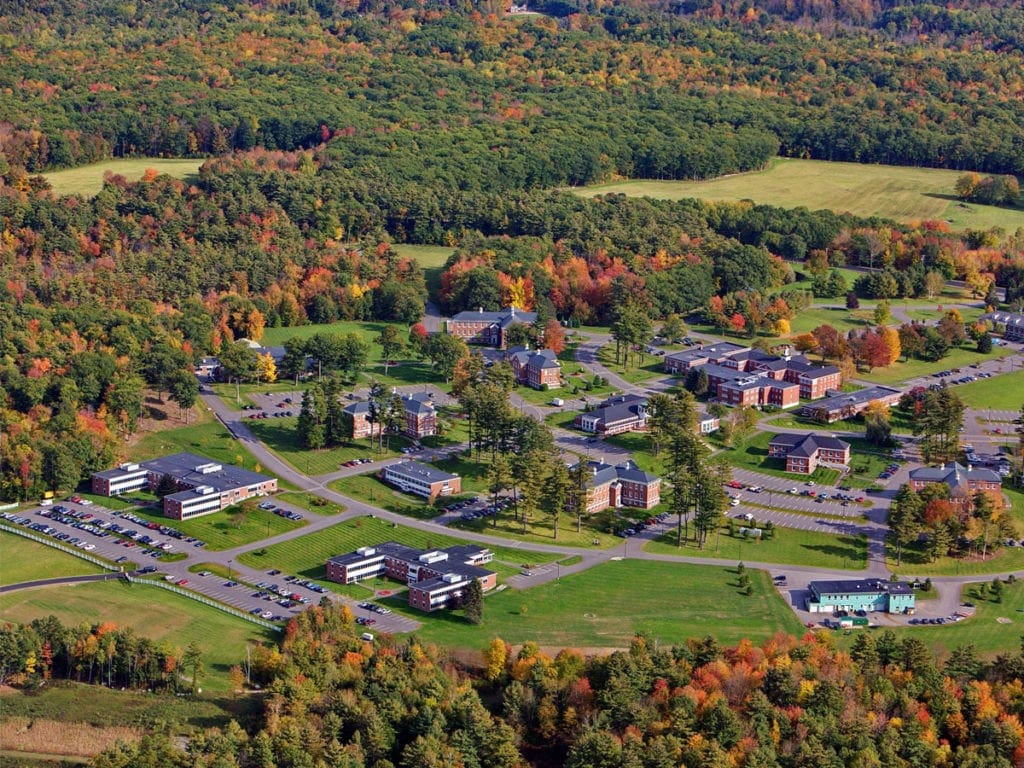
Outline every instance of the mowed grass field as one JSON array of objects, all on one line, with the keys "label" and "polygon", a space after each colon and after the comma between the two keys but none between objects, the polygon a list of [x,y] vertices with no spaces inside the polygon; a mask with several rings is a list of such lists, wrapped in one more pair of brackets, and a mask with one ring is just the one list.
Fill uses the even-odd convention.
[{"label": "mowed grass field", "polygon": [[1003,410],[1018,410],[1024,403],[1024,370],[1014,372],[987,379],[981,379],[968,384],[956,387],[955,392],[969,407]]},{"label": "mowed grass field", "polygon": [[[293,521],[268,511],[257,508],[248,513],[235,515],[239,509],[235,506],[219,512],[183,521],[169,520],[162,513],[136,509],[135,514],[143,519],[163,525],[169,525],[189,536],[206,542],[206,549],[213,551],[229,549],[290,531],[308,524],[306,520]],[[170,540],[175,546],[175,551],[198,553],[189,543]]]},{"label": "mowed grass field", "polygon": [[739,562],[764,562],[852,570],[866,568],[867,556],[867,540],[862,536],[836,535],[790,528],[776,527],[771,538],[760,540],[729,536],[727,528],[723,527],[718,535],[712,535],[702,551],[693,541],[686,541],[682,547],[676,546],[676,531],[672,530],[645,545],[642,549],[652,553],[714,558],[734,558]]},{"label": "mowed grass field", "polygon": [[0,586],[40,579],[101,573],[105,570],[90,562],[20,536],[0,531]]},{"label": "mowed grass field", "polygon": [[[466,542],[451,537],[388,523],[377,518],[359,517],[288,541],[242,554],[237,561],[255,568],[278,568],[292,574],[322,581],[325,586],[340,586],[325,580],[325,561],[333,556],[354,551],[360,547],[371,546],[391,541],[423,549],[441,548]],[[558,555],[530,551],[491,547],[497,562],[487,566],[498,573],[500,578],[515,574],[523,565],[532,565],[553,561]]]},{"label": "mowed grass field", "polygon": [[[758,642],[781,630],[800,635],[801,625],[771,584],[770,576],[762,571],[748,570],[753,588],[752,596],[743,595],[734,568],[629,560],[607,562],[586,571],[524,591],[508,590],[485,597],[483,623],[473,627],[456,616],[441,612],[430,617],[416,633],[421,639],[449,646],[483,649],[497,636],[514,645],[531,639],[552,652],[565,647],[599,650],[627,647],[636,632],[644,632],[664,645],[711,634],[722,644],[733,644],[746,637]],[[391,609],[413,615],[401,597],[386,601]]]},{"label": "mowed grass field", "polygon": [[108,171],[123,176],[130,181],[138,181],[147,169],[152,168],[162,175],[166,174],[178,178],[185,178],[197,174],[203,159],[133,158],[131,159],[113,159],[85,166],[42,174],[50,183],[57,196],[74,194],[90,197],[98,193],[102,188],[104,174]]},{"label": "mowed grass field", "polygon": [[195,640],[202,650],[208,676],[201,687],[213,691],[226,691],[229,687],[229,667],[244,661],[246,643],[272,642],[275,638],[260,627],[189,599],[158,588],[113,581],[80,584],[20,591],[0,596],[0,612],[6,620],[23,622],[53,614],[66,625],[110,621],[120,626],[132,626],[139,635],[183,649]]},{"label": "mowed grass field", "polygon": [[1024,224],[1024,209],[966,204],[954,199],[954,184],[963,171],[777,158],[765,170],[726,176],[706,181],[679,181],[635,180],[578,188],[573,191],[582,196],[615,193],[673,200],[691,198],[733,202],[747,199],[786,208],[805,207],[814,210],[825,208],[862,216],[880,216],[906,222],[927,219],[948,221],[954,229],[1002,227],[1011,232]]}]

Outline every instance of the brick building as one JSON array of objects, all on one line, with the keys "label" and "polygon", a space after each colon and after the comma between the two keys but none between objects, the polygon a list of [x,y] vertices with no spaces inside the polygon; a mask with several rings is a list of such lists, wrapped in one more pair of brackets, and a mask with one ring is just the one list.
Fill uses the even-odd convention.
[{"label": "brick building", "polygon": [[590,474],[587,480],[587,512],[592,514],[607,508],[630,507],[649,509],[660,503],[660,490],[661,480],[655,475],[642,471],[632,462],[628,460],[624,464],[613,465],[600,461],[586,461]]},{"label": "brick building", "polygon": [[877,403],[887,406],[895,405],[900,399],[902,394],[900,390],[882,386],[875,386],[849,393],[837,392],[827,397],[822,401],[805,405],[802,410],[802,415],[823,423],[831,423],[841,419],[851,418],[861,413],[872,404]]},{"label": "brick building", "polygon": [[769,443],[768,452],[769,457],[784,459],[786,463],[786,472],[810,474],[820,465],[826,465],[834,467],[846,467],[850,462],[850,444],[831,436],[824,436],[808,433],[803,435],[786,433],[774,436]]},{"label": "brick building", "polygon": [[750,373],[716,364],[708,364],[701,367],[708,376],[710,395],[721,403],[736,407],[746,406],[755,407],[773,406],[785,409],[798,406],[800,397],[800,385],[794,383],[767,377],[759,373]]},{"label": "brick building", "polygon": [[449,334],[463,339],[468,343],[482,344],[502,349],[506,348],[506,333],[513,324],[533,325],[537,318],[536,313],[523,311],[512,306],[496,312],[485,312],[481,307],[476,311],[465,311],[457,314],[447,322]]},{"label": "brick building", "polygon": [[1002,487],[1002,481],[999,474],[991,470],[963,466],[955,462],[938,467],[924,467],[912,470],[909,474],[909,484],[914,491],[919,491],[929,484],[944,483],[950,487],[953,496],[971,495],[977,491],[1000,492]]},{"label": "brick building", "polygon": [[373,547],[364,547],[352,553],[333,557],[326,561],[327,579],[344,584],[355,583],[364,579],[385,575],[409,586],[409,605],[426,612],[440,609],[459,599],[471,580],[476,579],[485,592],[496,586],[496,573],[481,567],[493,559],[493,552],[475,545],[459,545],[440,550],[424,551],[393,542],[387,542]]},{"label": "brick building", "polygon": [[[437,418],[432,393],[420,392],[401,396],[404,409],[404,420],[401,433],[411,438],[416,439],[436,434]],[[376,428],[370,420],[370,401],[361,400],[349,404],[342,410],[352,419],[352,438],[357,439],[371,436]]]},{"label": "brick building", "polygon": [[199,455],[183,452],[136,463],[127,463],[113,469],[97,472],[92,475],[92,492],[98,495],[115,496],[145,488],[154,492],[165,475],[173,477],[178,491],[163,497],[163,512],[166,517],[182,520],[214,513],[253,496],[266,495],[277,491],[277,479],[235,466],[219,464]]},{"label": "brick building", "polygon": [[461,492],[461,476],[445,472],[432,466],[410,460],[406,460],[384,467],[378,475],[382,481],[397,487],[404,492],[412,493],[432,500],[437,497],[454,495]]},{"label": "brick building", "polygon": [[561,364],[552,350],[546,349],[532,351],[525,347],[514,347],[507,350],[505,356],[511,367],[518,383],[527,385],[535,389],[543,389],[546,385],[549,389],[561,387]]}]

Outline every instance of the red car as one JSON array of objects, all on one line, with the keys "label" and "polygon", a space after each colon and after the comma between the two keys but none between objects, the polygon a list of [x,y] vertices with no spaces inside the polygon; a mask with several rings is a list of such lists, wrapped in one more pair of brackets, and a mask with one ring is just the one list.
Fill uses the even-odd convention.
[{"label": "red car", "polygon": [[727,483],[728,487],[736,489],[742,489],[745,487],[743,483],[736,480],[732,480]]},{"label": "red car", "polygon": [[178,586],[182,586],[187,585],[188,581],[187,579],[182,579],[177,582],[176,582]]}]

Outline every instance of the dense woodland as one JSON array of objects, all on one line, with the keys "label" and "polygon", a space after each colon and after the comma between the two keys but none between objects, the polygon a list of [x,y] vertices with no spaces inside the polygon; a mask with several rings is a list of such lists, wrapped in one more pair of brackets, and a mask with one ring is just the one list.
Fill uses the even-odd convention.
[{"label": "dense woodland", "polygon": [[[830,633],[811,633],[799,639],[780,634],[762,643],[722,647],[711,637],[665,645],[638,635],[628,650],[589,658],[572,648],[550,653],[529,642],[515,650],[496,637],[478,665],[468,665],[418,641],[363,643],[346,608],[315,607],[290,621],[281,649],[255,648],[248,673],[266,689],[262,716],[251,734],[234,724],[191,737],[185,749],[163,733],[111,749],[93,760],[96,768],[160,768],[197,765],[272,768],[427,768],[446,766],[513,768],[528,765],[564,765],[570,768],[870,768],[1008,768],[1024,764],[1024,727],[1021,723],[1023,658],[1016,650],[984,662],[972,646],[955,648],[941,665],[918,638],[897,639],[890,631],[859,635],[849,652],[836,650]],[[1,636],[3,661],[28,680],[63,669],[65,653],[81,669],[121,675],[133,651],[102,652],[125,636],[113,627],[67,630],[51,618],[9,629]],[[185,664],[182,687],[189,687],[195,667]],[[99,637],[98,653],[79,646]],[[239,686],[246,679],[240,668],[234,672]]]}]

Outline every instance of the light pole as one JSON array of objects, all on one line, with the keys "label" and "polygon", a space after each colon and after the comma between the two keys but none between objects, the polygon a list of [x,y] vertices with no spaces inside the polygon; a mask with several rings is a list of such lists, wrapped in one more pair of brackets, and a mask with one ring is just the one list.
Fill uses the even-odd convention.
[{"label": "light pole", "polygon": [[229,558],[228,563],[228,580],[231,581],[232,579],[232,570],[231,568],[232,562]]}]

